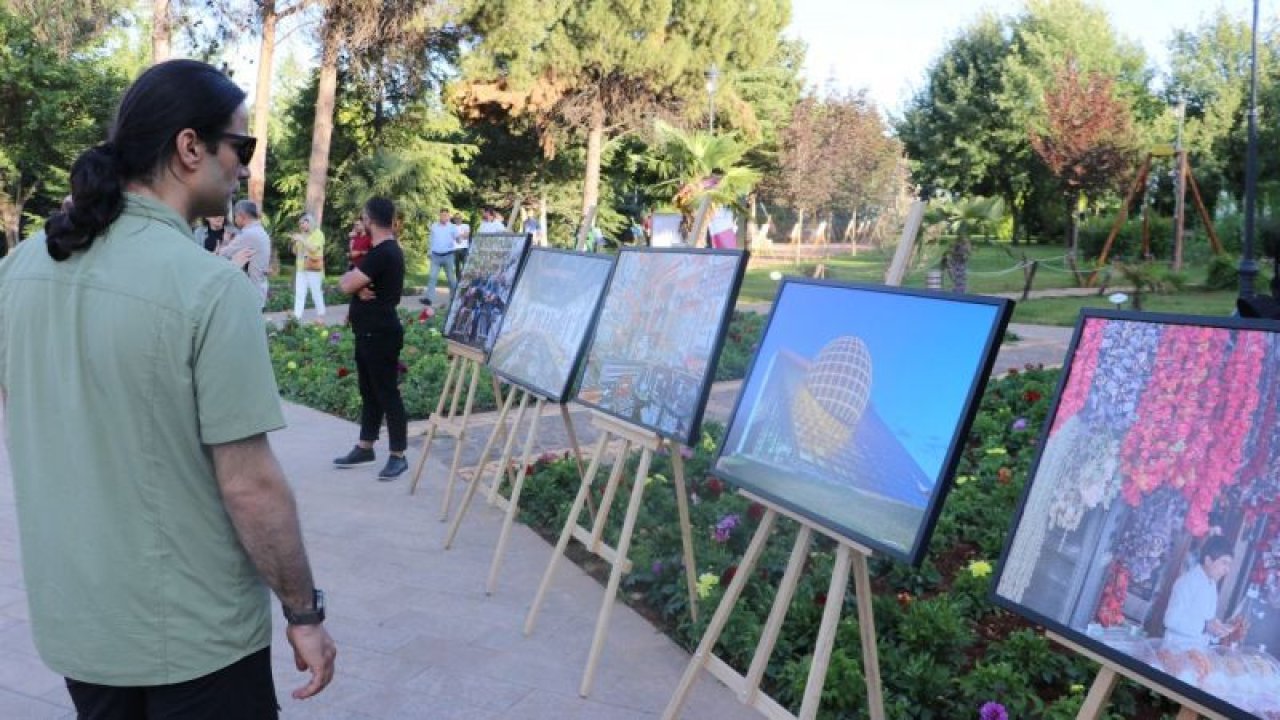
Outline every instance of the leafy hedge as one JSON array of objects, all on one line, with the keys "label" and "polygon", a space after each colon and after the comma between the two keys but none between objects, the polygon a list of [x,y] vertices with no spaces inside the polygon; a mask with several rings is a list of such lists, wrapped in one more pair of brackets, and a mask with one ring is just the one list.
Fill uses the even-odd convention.
[{"label": "leafy hedge", "polygon": [[[1010,718],[1073,718],[1098,667],[1052,645],[1038,630],[988,601],[989,585],[1018,501],[1058,372],[1033,369],[990,382],[924,563],[917,570],[883,558],[872,559],[875,620],[888,717],[933,719],[976,718],[985,703],[1001,703]],[[623,597],[660,625],[683,647],[694,649],[763,512],[707,471],[723,428],[710,424],[686,465],[702,621],[690,622],[669,456],[655,457],[630,553],[635,570],[625,579]],[[798,713],[834,561],[834,543],[816,542],[764,678],[768,693]],[[780,519],[754,577],[746,587],[716,649],[718,655],[742,672],[747,669],[785,568],[797,526]],[[866,718],[858,623],[850,591],[827,678],[819,718]],[[521,499],[521,519],[550,538],[558,534],[578,486],[577,466],[568,458],[545,456],[535,463]],[[1123,684],[1112,697],[1109,718],[1158,718],[1177,709],[1136,686]],[[623,512],[615,507],[606,536],[615,543]],[[597,506],[607,469],[601,468],[594,492]],[[627,498],[627,480],[617,497]],[[626,477],[634,476],[634,457]]]},{"label": "leafy hedge", "polygon": [[[281,394],[286,399],[351,420],[358,420],[361,405],[355,371],[353,339],[349,328],[301,325],[290,319],[283,328],[268,328],[272,361]],[[410,420],[427,418],[438,400],[448,369],[446,342],[440,332],[442,320],[439,314],[426,310],[416,314],[401,309],[401,316],[406,331],[404,348],[401,354],[401,390]],[[758,341],[763,327],[763,316],[735,311],[716,372],[716,380],[742,378]],[[476,412],[496,409],[489,370],[482,369],[473,408]]]}]

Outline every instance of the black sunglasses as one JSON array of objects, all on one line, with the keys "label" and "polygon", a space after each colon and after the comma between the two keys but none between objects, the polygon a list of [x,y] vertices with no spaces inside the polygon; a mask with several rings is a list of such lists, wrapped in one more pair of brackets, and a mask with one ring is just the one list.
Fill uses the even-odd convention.
[{"label": "black sunglasses", "polygon": [[256,149],[257,139],[256,137],[227,132],[220,133],[219,139],[228,140],[235,151],[240,164],[245,166],[249,165]]}]

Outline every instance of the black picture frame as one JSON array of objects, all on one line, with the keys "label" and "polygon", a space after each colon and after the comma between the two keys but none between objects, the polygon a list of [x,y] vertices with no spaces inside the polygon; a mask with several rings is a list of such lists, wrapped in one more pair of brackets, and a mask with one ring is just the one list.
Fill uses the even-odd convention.
[{"label": "black picture frame", "polygon": [[[627,248],[621,249],[591,335],[575,399],[583,405],[688,446],[698,441],[705,407],[749,256],[745,250],[719,250],[684,248]],[[611,348],[603,347],[606,332],[611,337],[615,327],[654,327],[651,321],[670,318],[669,309],[681,302],[696,303],[702,301],[720,303],[708,319],[713,323],[701,337],[711,342],[700,377],[670,369],[662,378],[649,377],[651,388],[686,388],[696,381],[695,391],[682,393],[691,403],[683,403],[688,410],[682,427],[671,428],[665,414],[656,422],[644,419],[645,410],[653,406],[628,402],[633,384],[621,389],[597,384],[596,374],[604,371],[597,366]],[[690,272],[709,258],[730,259],[723,295],[713,298],[697,296],[707,288],[691,282],[684,296],[674,298],[655,276],[646,289],[631,286],[646,278],[642,275],[637,279],[629,278],[630,264],[644,262],[644,258],[674,258],[685,263],[667,262],[667,271]],[[655,376],[664,371],[661,367],[638,363],[635,369]],[[655,329],[659,338],[670,328]]]},{"label": "black picture frame", "polygon": [[[774,309],[763,331],[760,345],[752,359],[710,471],[717,476],[810,521],[819,527],[901,562],[916,566],[921,562],[947,494],[1012,312],[1013,302],[1007,299],[827,280],[785,277],[775,299]],[[747,395],[758,384],[762,393],[768,380],[756,377],[759,372],[772,373],[784,346],[766,357],[771,348],[770,339],[781,323],[789,322],[790,298],[795,288],[817,288],[834,296],[843,293],[879,298],[905,299],[904,304],[939,303],[990,308],[989,322],[985,323],[986,335],[973,343],[976,356],[967,380],[957,383],[963,398],[953,412],[953,422],[944,422],[943,427],[952,427],[945,451],[910,543],[892,543],[819,511],[813,502],[805,503],[774,488],[767,487],[728,467],[730,444],[750,430],[755,407],[747,408],[745,404],[757,401]],[[850,315],[858,310],[829,307],[826,315],[815,319],[815,323],[829,323],[834,314]],[[906,325],[888,330],[886,334],[913,333],[909,318],[899,318]],[[936,345],[922,338],[919,351],[936,355]],[[885,324],[887,318],[874,318],[864,322]],[[761,362],[769,362],[769,368],[762,368]],[[817,356],[805,360],[816,361]],[[744,417],[744,410],[752,414]]]},{"label": "black picture frame", "polygon": [[[449,305],[442,323],[442,333],[447,339],[481,351],[487,356],[496,341],[502,318],[518,283],[525,259],[531,245],[531,235],[524,233],[480,233],[471,238],[467,257],[457,284],[457,291],[451,294]],[[471,328],[478,332],[479,318],[472,320],[476,324],[467,326],[469,331],[460,331],[458,324],[468,298],[468,289],[472,285],[498,274],[490,272],[481,272],[480,264],[487,253],[502,252],[507,253],[507,264],[499,274],[513,273],[506,287],[499,285],[495,294],[499,302],[498,319],[491,318],[492,312],[486,314],[487,328],[493,328],[477,338]]]},{"label": "black picture frame", "polygon": [[[1148,326],[1205,328],[1224,332],[1253,331],[1271,334],[1275,345],[1280,348],[1280,321],[1154,313],[1084,308],[1077,320],[1053,401],[1038,439],[1035,456],[1002,550],[1000,562],[991,584],[989,596],[994,604],[1039,625],[1071,642],[1144,679],[1153,687],[1182,696],[1224,716],[1233,718],[1258,717],[1254,713],[1202,686],[1200,682],[1190,682],[1163,669],[1164,660],[1157,652],[1169,648],[1166,636],[1156,640],[1147,636],[1144,628],[1153,621],[1149,615],[1137,627],[1124,622],[1113,629],[1104,628],[1096,619],[1106,598],[1106,590],[1111,580],[1109,563],[1101,563],[1101,547],[1096,547],[1072,569],[1081,587],[1064,598],[1058,614],[1066,613],[1066,619],[1049,614],[1052,609],[1025,599],[1035,576],[1026,576],[1025,580],[1005,580],[1013,573],[1011,559],[1025,523],[1040,522],[1037,517],[1030,517],[1032,505],[1043,501],[1045,489],[1036,487],[1038,479],[1048,487],[1058,487],[1040,479],[1051,438],[1066,427],[1057,423],[1086,413],[1076,400],[1070,404],[1079,407],[1060,419],[1073,376],[1088,377],[1088,398],[1098,386],[1094,375],[1103,364],[1101,354],[1107,346],[1100,345],[1091,367],[1086,368],[1080,358],[1082,342],[1090,323],[1116,321]],[[1123,496],[1114,497],[1109,506],[1098,505],[1086,511],[1077,530],[1058,529],[1065,541],[1069,533],[1083,533],[1091,523],[1099,528],[1089,533],[1097,536],[1096,542],[1099,546],[1105,538],[1111,538],[1113,544],[1120,544],[1127,519],[1138,516],[1155,495],[1145,495],[1141,504],[1131,506]],[[1183,575],[1188,559],[1195,565],[1194,548],[1183,544],[1182,556],[1173,562],[1167,558],[1157,565],[1158,580],[1152,585],[1164,584],[1168,590]],[[1248,599],[1249,568],[1241,564],[1231,582],[1237,586],[1226,593],[1242,604]],[[1160,347],[1158,343],[1150,352],[1150,376],[1141,382],[1139,394],[1145,400],[1146,389],[1158,374],[1157,356]],[[1205,652],[1207,657],[1222,652],[1209,647],[1178,642],[1171,647],[1175,653],[1188,653],[1192,650]],[[1071,456],[1071,463],[1057,463],[1081,475],[1087,474],[1087,460]],[[1130,597],[1126,577],[1124,597],[1120,599],[1119,610],[1126,621]],[[1141,405],[1136,404],[1124,435],[1139,425]],[[1268,674],[1266,678],[1274,680],[1275,696],[1280,698],[1280,674]],[[1232,551],[1251,550],[1242,537],[1237,537]],[[1044,562],[1036,550],[1033,568],[1038,572]],[[1080,627],[1078,619],[1073,626],[1071,616],[1093,618]],[[1105,556],[1130,562],[1131,558],[1116,552]],[[1185,543],[1192,535],[1182,524],[1174,531],[1186,533]],[[1102,382],[1108,389],[1117,387],[1113,377]],[[1085,604],[1082,596],[1095,594],[1097,601]],[[1117,403],[1096,403],[1095,407],[1115,408]],[[1099,433],[1086,437],[1086,443],[1095,444]],[[1154,613],[1159,604],[1153,602],[1144,612]],[[1214,498],[1214,508],[1223,497],[1229,497],[1229,492]],[[1122,465],[1117,465],[1116,475],[1122,483]],[[1106,333],[1108,326],[1099,324],[1097,333]],[[1203,433],[1215,433],[1214,427],[1204,427]],[[1047,516],[1054,511],[1037,511],[1037,515]],[[1096,590],[1086,593],[1084,588],[1092,585]],[[1174,551],[1170,546],[1159,557]],[[1240,343],[1238,333],[1231,342]],[[1039,490],[1040,500],[1032,500]],[[1160,623],[1163,627],[1167,618],[1161,617]],[[1177,402],[1192,401],[1178,397]],[[1066,444],[1054,450],[1060,453]],[[1120,648],[1134,648],[1132,653]],[[1151,653],[1141,649],[1145,645]]]},{"label": "black picture frame", "polygon": [[[597,322],[605,291],[614,271],[615,259],[612,255],[578,252],[554,248],[534,247],[526,254],[520,274],[520,281],[513,290],[509,309],[504,315],[494,346],[489,355],[488,368],[507,381],[549,401],[559,404],[565,402],[585,356],[588,341]],[[576,263],[604,266],[604,274],[597,288],[577,288],[587,294],[595,292],[589,308],[582,316],[585,321],[575,338],[567,338],[565,350],[571,359],[566,365],[561,378],[553,378],[554,384],[530,373],[517,370],[507,362],[506,342],[511,340],[513,332],[521,332],[524,328],[513,325],[533,300],[528,294],[537,290],[536,284],[545,280],[538,274],[543,266],[542,259],[564,258]],[[565,319],[562,315],[555,319],[545,318],[541,324],[531,319],[528,324],[534,327]],[[570,283],[581,283],[584,275],[579,273],[576,277],[563,279]],[[528,354],[528,349],[522,351],[513,347],[510,352]],[[549,373],[537,373],[543,377]],[[563,313],[567,308],[558,308]]]}]

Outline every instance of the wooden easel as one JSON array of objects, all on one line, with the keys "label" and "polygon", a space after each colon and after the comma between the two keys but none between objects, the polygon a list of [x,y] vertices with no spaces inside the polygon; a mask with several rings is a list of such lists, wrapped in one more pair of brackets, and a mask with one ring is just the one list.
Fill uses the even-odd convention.
[{"label": "wooden easel", "polygon": [[[579,693],[583,698],[590,694],[594,680],[595,670],[602,652],[622,574],[631,570],[631,564],[627,557],[645,488],[653,453],[666,445],[671,456],[691,615],[697,618],[696,568],[694,563],[683,461],[679,446],[655,433],[599,412],[593,412],[593,423],[601,433],[561,534],[542,578],[535,598],[526,618],[523,634],[528,635],[533,632],[540,609],[554,576],[557,564],[572,537],[578,539],[587,550],[610,563],[612,567],[602,606],[597,618],[593,639]],[[641,447],[641,455],[633,481],[630,498],[616,548],[609,547],[602,539],[613,500],[620,485],[627,458],[633,445]],[[620,441],[599,509],[589,532],[577,524],[589,495],[592,484],[608,445],[615,440]]]},{"label": "wooden easel", "polygon": [[[533,450],[537,435],[538,422],[547,399],[527,390],[514,388],[509,392],[501,415],[482,453],[478,467],[468,486],[444,541],[444,549],[450,549],[482,479],[491,447],[504,426],[506,416],[517,395],[520,399],[514,422],[508,434],[505,449],[489,491],[490,504],[499,504],[506,512],[492,561],[485,594],[493,594],[512,525],[518,511],[520,494],[527,474],[527,469],[533,460]],[[509,500],[502,498],[498,491],[509,464],[511,447],[532,399],[533,407],[519,468],[511,482],[512,488]],[[581,453],[572,421],[565,403],[559,406],[577,463],[580,479],[584,474]]]},{"label": "wooden easel", "polygon": [[[772,720],[811,720],[816,717],[835,639],[851,568],[853,573],[870,719],[885,719],[868,565],[871,550],[832,534],[769,502],[742,491],[742,495],[767,508],[743,558],[662,716],[666,720],[677,719],[701,669],[706,669],[736,693],[740,701]],[[837,542],[837,553],[799,715],[794,715],[760,690],[759,686],[792,600],[815,530]],[[779,514],[795,520],[800,526],[786,569],[748,671],[745,677],[714,655],[714,649],[738,599],[760,558]]]},{"label": "wooden easel", "polygon": [[1155,684],[1148,679],[1101,656],[1056,633],[1046,632],[1047,637],[1072,651],[1100,664],[1100,669],[1092,684],[1077,716],[1077,720],[1100,720],[1111,695],[1120,677],[1124,676],[1132,681],[1168,698],[1181,705],[1181,709],[1175,720],[1195,720],[1202,717],[1208,720],[1228,720],[1225,716],[1204,707],[1167,688]]},{"label": "wooden easel", "polygon": [[[423,450],[418,459],[409,490],[410,495],[415,493],[437,432],[452,434],[456,442],[452,461],[445,485],[440,515],[441,522],[447,518],[452,496],[454,480],[458,470],[463,446],[472,410],[481,368],[485,361],[484,351],[450,340],[446,344],[449,365],[436,408],[429,418]],[[464,379],[469,371],[470,377],[461,416],[458,412]],[[495,376],[493,382],[495,400],[502,403],[502,393]],[[444,413],[448,402],[448,414]]]}]

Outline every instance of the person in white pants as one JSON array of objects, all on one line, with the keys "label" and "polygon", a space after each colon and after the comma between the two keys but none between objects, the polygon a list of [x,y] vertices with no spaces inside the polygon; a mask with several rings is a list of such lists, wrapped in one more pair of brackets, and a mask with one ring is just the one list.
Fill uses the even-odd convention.
[{"label": "person in white pants", "polygon": [[314,225],[314,217],[309,213],[304,213],[299,220],[300,233],[295,235],[294,252],[297,259],[295,279],[295,299],[293,315],[298,322],[302,322],[307,293],[311,294],[312,302],[318,314],[317,321],[323,323],[326,313],[326,309],[323,292],[324,266],[324,236],[322,230]]}]

